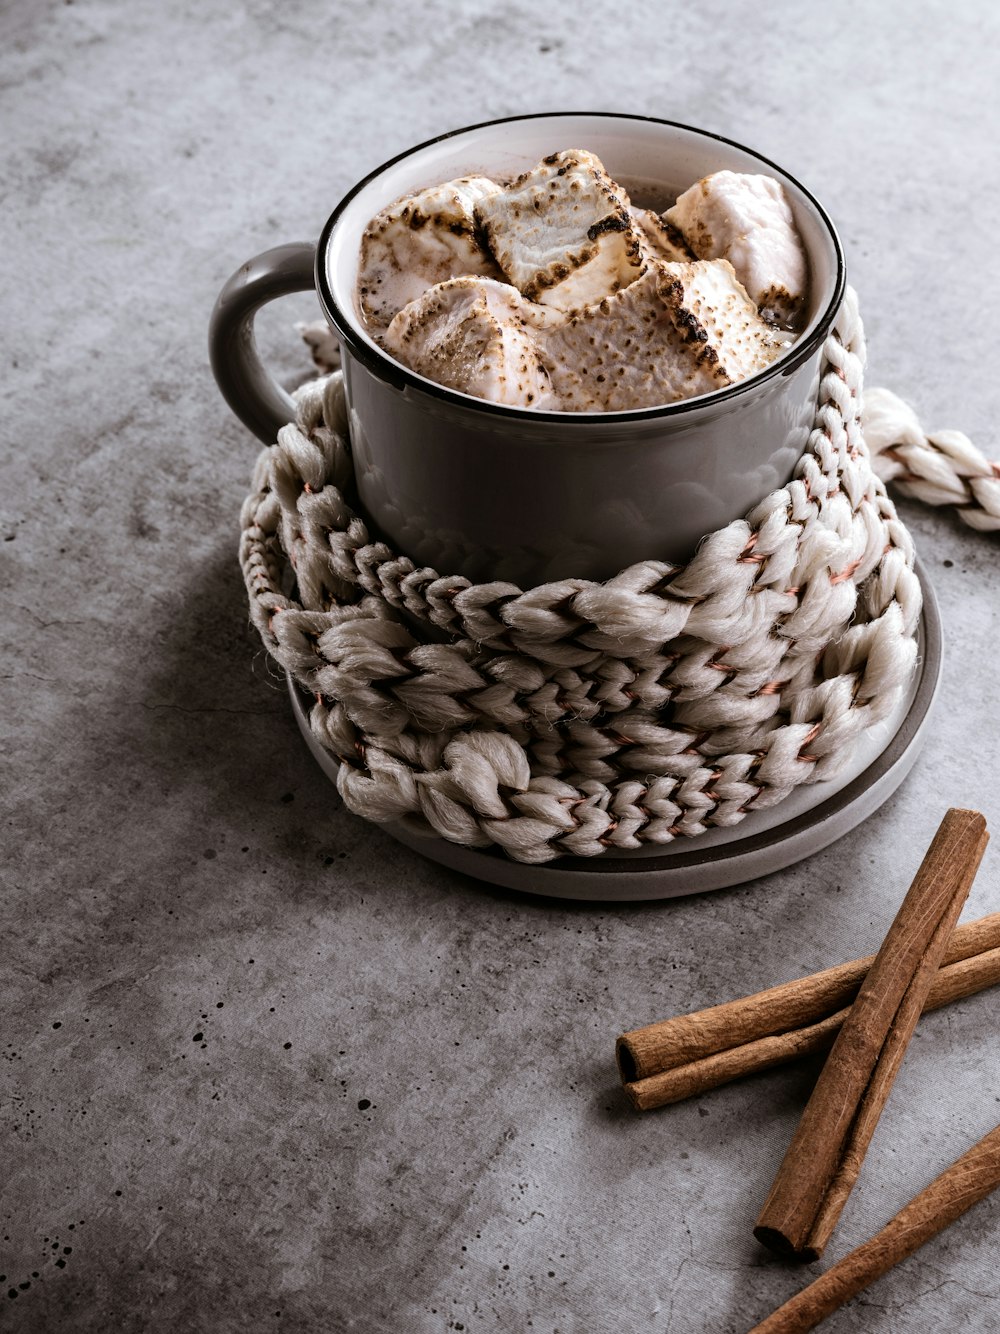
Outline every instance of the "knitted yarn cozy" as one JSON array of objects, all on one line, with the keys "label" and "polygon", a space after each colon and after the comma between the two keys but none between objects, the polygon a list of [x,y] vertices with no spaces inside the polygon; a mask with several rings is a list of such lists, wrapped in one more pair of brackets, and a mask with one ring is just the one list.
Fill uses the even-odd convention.
[{"label": "knitted yarn cozy", "polygon": [[[304,386],[297,394],[297,416],[260,455],[242,514],[241,559],[252,616],[269,653],[314,700],[309,719],[314,736],[339,760],[338,789],[349,809],[376,822],[396,822],[474,848],[497,847],[524,863],[632,849],[739,823],[748,812],[774,805],[800,785],[833,777],[849,760],[858,736],[891,713],[914,667],[921,598],[910,537],[874,468],[862,424],[863,329],[851,291],[826,342],[814,428],[792,480],[741,518],[706,536],[687,565],[643,560],[603,583],[569,578],[525,590],[508,583],[480,583],[419,566],[373,538],[346,498],[352,474],[342,380],[336,371]],[[926,442],[913,418],[904,441],[896,427],[909,410],[882,394],[874,430],[889,468],[907,471],[905,450],[956,457],[968,469],[959,489],[964,508],[988,516],[976,526],[1000,526],[1000,485],[992,466],[962,453],[951,432],[943,448]],[[919,485],[948,487],[942,469]]]}]

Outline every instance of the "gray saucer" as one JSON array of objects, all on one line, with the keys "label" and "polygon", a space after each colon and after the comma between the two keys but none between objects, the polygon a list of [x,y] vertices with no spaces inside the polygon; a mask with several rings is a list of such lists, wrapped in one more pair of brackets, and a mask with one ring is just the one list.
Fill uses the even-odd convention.
[{"label": "gray saucer", "polygon": [[[732,886],[779,870],[821,850],[857,826],[892,794],[912,768],[925,737],[927,719],[938,690],[942,667],[942,633],[936,598],[920,562],[915,563],[923,594],[916,672],[894,715],[862,739],[853,765],[836,779],[801,787],[772,810],[751,815],[732,829],[715,829],[689,840],[678,840],[666,846],[591,858],[566,857],[544,865],[527,865],[510,860],[502,851],[470,849],[435,837],[423,837],[395,823],[385,826],[395,838],[428,858],[473,877],[522,892],[570,899],[620,902],[661,899]],[[336,778],[337,760],[320,746],[309,729],[305,698],[288,677],[294,713],[309,748],[329,778]]]}]

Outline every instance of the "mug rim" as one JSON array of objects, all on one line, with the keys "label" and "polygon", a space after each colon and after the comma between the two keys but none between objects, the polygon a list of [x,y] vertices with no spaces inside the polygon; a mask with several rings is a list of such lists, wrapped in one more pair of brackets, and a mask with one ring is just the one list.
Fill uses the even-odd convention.
[{"label": "mug rim", "polygon": [[[401,390],[414,389],[455,406],[472,406],[493,416],[521,422],[559,423],[576,422],[591,424],[655,420],[728,403],[774,379],[791,374],[811,358],[830,331],[846,292],[846,263],[842,244],[829,214],[814,194],[779,164],[732,138],[683,122],[624,112],[590,111],[560,111],[529,113],[491,119],[443,132],[397,153],[366,174],[343,196],[323,226],[315,253],[315,288],[325,315],[354,358],[375,376]],[[666,126],[726,144],[770,167],[799,190],[815,211],[833,248],[836,266],[831,298],[808,336],[797,339],[788,351],[752,376],[720,389],[652,407],[612,411],[584,412],[534,409],[496,402],[442,385],[407,368],[372,342],[362,339],[349,317],[334,297],[327,273],[326,257],[333,229],[354,197],[378,176],[397,163],[443,141],[481,129],[517,122],[587,116],[608,120],[627,120]]]}]

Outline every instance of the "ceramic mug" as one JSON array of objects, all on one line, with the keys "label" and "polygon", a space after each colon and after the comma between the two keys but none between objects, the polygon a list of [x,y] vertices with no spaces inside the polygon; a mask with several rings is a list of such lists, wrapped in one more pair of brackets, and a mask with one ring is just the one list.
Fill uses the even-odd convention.
[{"label": "ceramic mug", "polygon": [[[372,172],[340,200],[317,243],[277,247],[242,265],[221,291],[210,325],[210,355],[219,386],[236,415],[267,444],[294,414],[292,401],[260,363],[252,336],[255,311],[278,295],[315,287],[324,313],[340,341],[358,501],[374,533],[419,563],[474,579],[508,579],[525,587],[563,577],[605,579],[640,559],[686,561],[702,537],[742,515],[789,479],[806,444],[815,411],[823,346],[844,295],[845,271],[842,248],[828,215],[811,194],[778,166],[730,140],[698,129],[652,118],[602,113],[557,113],[493,121],[442,135],[405,152]],[[739,384],[660,407],[602,413],[536,411],[488,402],[432,382],[397,363],[370,338],[358,313],[356,293],[359,246],[365,226],[382,207],[420,188],[472,173],[511,179],[557,149],[586,148],[600,157],[611,177],[628,187],[636,202],[664,204],[700,178],[719,169],[770,174],[782,183],[808,256],[810,279],[806,323],[795,341],[772,365]]]}]

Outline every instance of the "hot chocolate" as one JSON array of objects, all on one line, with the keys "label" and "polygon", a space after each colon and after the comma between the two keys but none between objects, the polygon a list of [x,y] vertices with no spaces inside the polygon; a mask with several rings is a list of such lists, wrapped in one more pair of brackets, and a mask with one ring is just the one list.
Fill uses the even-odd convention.
[{"label": "hot chocolate", "polygon": [[512,406],[559,412],[616,412],[659,406],[736,384],[770,365],[791,344],[805,301],[808,276],[805,254],[781,186],[770,177],[721,171],[693,184],[663,214],[637,206],[592,153],[574,148],[552,154],[512,182],[467,176],[405,196],[373,217],[361,241],[357,306],[371,336],[393,357],[420,375],[462,392]]}]

